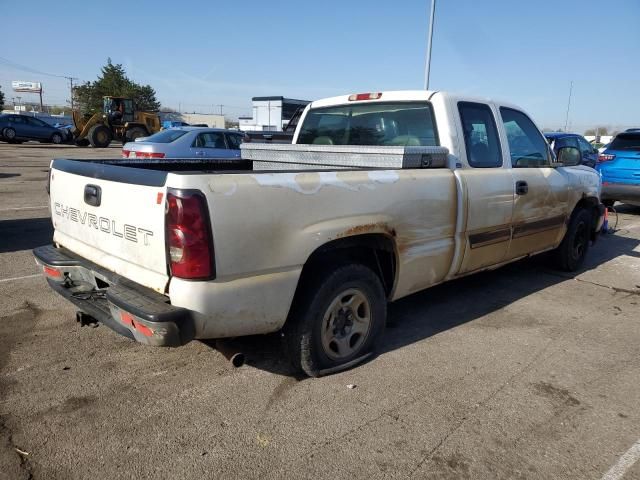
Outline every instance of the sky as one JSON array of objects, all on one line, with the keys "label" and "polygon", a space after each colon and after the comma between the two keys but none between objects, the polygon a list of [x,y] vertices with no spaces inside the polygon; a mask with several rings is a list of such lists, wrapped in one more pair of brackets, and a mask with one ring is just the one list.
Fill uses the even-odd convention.
[{"label": "sky", "polygon": [[[44,103],[63,105],[69,98],[68,80],[47,74],[77,77],[81,82],[95,79],[108,58],[123,65],[132,80],[153,86],[163,107],[207,113],[222,111],[230,118],[251,114],[251,96],[282,96],[309,100],[357,92],[423,88],[430,0],[398,0],[384,3],[360,0],[286,1],[131,1],[109,11],[104,2],[82,1],[0,0],[3,39],[0,43],[0,87],[9,101],[17,94],[35,101],[38,96],[11,92],[11,80],[41,81],[44,89]],[[640,0],[437,0],[431,69],[430,88],[505,100],[520,105],[544,128],[564,127],[571,80],[573,84],[568,129],[580,132],[599,124],[621,128],[640,125]]]}]

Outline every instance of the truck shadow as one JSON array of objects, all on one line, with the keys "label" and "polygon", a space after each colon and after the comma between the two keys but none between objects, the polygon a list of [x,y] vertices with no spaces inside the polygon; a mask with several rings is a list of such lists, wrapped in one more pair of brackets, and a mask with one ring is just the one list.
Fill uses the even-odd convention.
[{"label": "truck shadow", "polygon": [[[621,255],[640,258],[640,253],[633,250],[640,245],[640,240],[617,235],[603,235],[592,248],[582,269],[574,273],[561,272],[552,268],[549,255],[542,255],[511,264],[494,271],[480,273],[442,284],[404,298],[389,305],[386,330],[376,352],[377,356],[429,338],[461,325],[478,320],[536,292],[546,289],[593,269]],[[275,334],[266,336],[245,337],[234,340],[235,349],[245,353],[248,365],[281,375],[303,378],[289,364],[281,347],[280,336]],[[580,287],[575,288],[575,295],[581,295]]]},{"label": "truck shadow", "polygon": [[29,250],[39,246],[51,243],[53,236],[53,228],[51,220],[48,216],[41,218],[16,219],[8,220],[0,220],[0,253],[12,252],[24,250]]}]

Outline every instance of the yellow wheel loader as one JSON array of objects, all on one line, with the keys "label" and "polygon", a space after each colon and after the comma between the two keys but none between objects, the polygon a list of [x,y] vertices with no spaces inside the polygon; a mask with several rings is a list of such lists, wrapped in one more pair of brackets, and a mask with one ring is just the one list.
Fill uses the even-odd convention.
[{"label": "yellow wheel loader", "polygon": [[77,146],[86,146],[90,145],[97,148],[107,148],[112,140],[117,140],[123,143],[134,140],[139,137],[148,136],[161,130],[161,124],[158,115],[154,113],[136,111],[133,100],[128,98],[105,96],[103,100],[103,111],[90,115],[82,115],[78,110],[72,113],[74,125],[73,137]]}]

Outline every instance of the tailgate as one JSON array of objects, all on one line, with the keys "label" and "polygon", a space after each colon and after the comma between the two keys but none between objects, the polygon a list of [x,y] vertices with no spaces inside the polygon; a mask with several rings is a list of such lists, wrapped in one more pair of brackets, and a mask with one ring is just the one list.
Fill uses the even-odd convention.
[{"label": "tailgate", "polygon": [[111,165],[89,161],[53,160],[50,182],[50,202],[53,224],[55,229],[54,242],[91,261],[130,280],[163,293],[168,281],[164,226],[164,203],[166,172]]}]

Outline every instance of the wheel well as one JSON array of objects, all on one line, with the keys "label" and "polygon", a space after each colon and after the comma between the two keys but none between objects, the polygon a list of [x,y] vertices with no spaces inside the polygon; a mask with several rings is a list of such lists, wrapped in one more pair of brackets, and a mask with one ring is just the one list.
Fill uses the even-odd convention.
[{"label": "wheel well", "polygon": [[306,261],[303,267],[296,295],[298,291],[308,278],[312,278],[327,271],[331,267],[347,263],[357,263],[362,264],[370,268],[380,277],[387,296],[391,295],[395,283],[396,269],[396,252],[393,240],[388,236],[381,234],[363,234],[339,239],[326,243],[315,250]]},{"label": "wheel well", "polygon": [[597,197],[583,197],[576,205],[571,215],[573,217],[579,210],[585,209],[590,212],[592,218],[591,224],[592,230],[591,235],[591,239],[594,243],[597,239],[597,234],[596,230],[598,221],[599,212],[597,208],[600,202]]},{"label": "wheel well", "polygon": [[598,211],[597,207],[600,202],[596,197],[583,197],[576,205],[572,213],[572,217],[578,210],[585,209],[591,212],[594,222],[591,223],[594,227],[597,219]]}]

